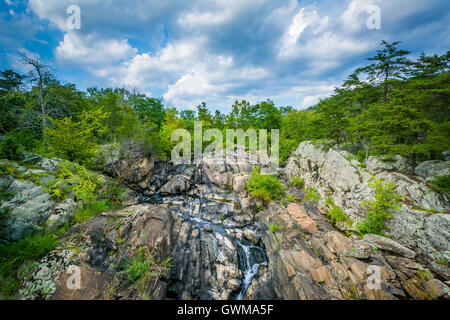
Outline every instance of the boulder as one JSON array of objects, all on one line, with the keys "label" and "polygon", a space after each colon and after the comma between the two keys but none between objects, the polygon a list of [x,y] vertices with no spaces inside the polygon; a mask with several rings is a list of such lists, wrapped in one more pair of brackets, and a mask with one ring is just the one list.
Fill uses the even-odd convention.
[{"label": "boulder", "polygon": [[417,255],[415,252],[401,245],[395,241],[391,239],[384,237],[372,234],[365,234],[363,240],[379,249],[380,249],[392,252],[408,258],[413,258]]},{"label": "boulder", "polygon": [[450,161],[443,162],[443,161],[432,160],[430,161],[426,161],[422,162],[416,167],[415,172],[418,175],[426,179],[427,179],[434,176],[440,176],[445,175],[450,173]]},{"label": "boulder", "polygon": [[371,156],[367,159],[366,164],[366,169],[373,174],[382,171],[393,171],[404,172],[408,173],[412,171],[412,167],[411,166],[406,159],[398,155],[391,158]]}]

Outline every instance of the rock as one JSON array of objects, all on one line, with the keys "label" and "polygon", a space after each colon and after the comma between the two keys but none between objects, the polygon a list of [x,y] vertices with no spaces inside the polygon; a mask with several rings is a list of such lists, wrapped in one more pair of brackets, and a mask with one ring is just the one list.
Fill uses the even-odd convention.
[{"label": "rock", "polygon": [[328,266],[323,266],[311,271],[310,270],[313,280],[320,283],[323,282],[331,282],[332,278],[332,276],[330,270],[326,267]]},{"label": "rock", "polygon": [[14,194],[13,198],[7,201],[1,201],[0,209],[8,212],[7,219],[0,219],[0,239],[8,241],[14,241],[18,240],[28,233],[41,229],[43,225],[51,214],[55,203],[45,191],[45,189],[30,182],[19,180],[13,180],[6,191]]},{"label": "rock", "polygon": [[304,207],[300,207],[295,203],[290,203],[287,208],[288,212],[304,231],[313,234],[317,232],[317,228],[316,224],[312,218],[308,216],[308,215]]},{"label": "rock", "polygon": [[384,237],[372,234],[366,234],[363,239],[367,242],[373,245],[379,249],[380,249],[392,252],[408,258],[413,258],[417,255],[416,254],[415,252],[401,245],[395,241],[391,239]]},{"label": "rock", "polygon": [[78,207],[77,203],[73,200],[69,198],[64,200],[60,203],[56,204],[51,214],[47,220],[47,226],[57,228],[62,226],[71,220],[75,213]]},{"label": "rock", "polygon": [[385,160],[383,162],[383,158],[373,156],[369,156],[366,162],[366,167],[368,171],[372,173],[376,173],[382,171],[392,171],[407,172],[407,173],[412,171],[412,167],[411,167],[406,159],[398,155],[397,155],[391,159]]},{"label": "rock", "polygon": [[[370,158],[365,169],[351,161],[351,155],[332,149],[326,151],[308,141],[301,143],[289,159],[285,172],[287,177],[299,176],[305,180],[305,188],[316,187],[322,198],[331,198],[335,204],[344,210],[348,218],[358,223],[366,219],[368,209],[361,204],[374,198],[374,192],[369,185],[372,181],[374,176],[396,185],[396,190],[404,199],[402,207],[392,215],[392,219],[387,222],[388,228],[386,233],[397,241],[415,250],[422,255],[429,266],[434,265],[433,270],[445,279],[450,279],[450,270],[444,270],[448,267],[435,265],[434,261],[448,255],[448,251],[442,251],[441,247],[449,244],[449,242],[442,230],[438,231],[437,218],[432,218],[436,212],[450,212],[450,199],[447,195],[437,193],[430,189],[425,178],[402,173],[410,170],[402,157],[395,157],[393,162],[382,162],[377,157]],[[338,224],[345,231],[353,231],[345,225]],[[443,245],[435,246],[440,240]],[[322,208],[323,204],[319,201],[319,208]],[[428,229],[433,235],[429,234]]]},{"label": "rock", "polygon": [[432,161],[426,161],[422,162],[416,167],[415,172],[418,175],[426,179],[438,175],[436,176],[441,176],[450,173],[450,161],[448,161],[444,162],[435,160],[430,160]]},{"label": "rock", "polygon": [[444,161],[450,161],[450,151],[445,151],[441,153],[443,154],[442,155],[444,159]]},{"label": "rock", "polygon": [[450,290],[448,286],[441,281],[437,279],[432,279],[427,281],[426,281],[421,285],[424,289],[424,291],[428,293],[430,298],[433,299],[440,299],[438,298],[450,299]]}]

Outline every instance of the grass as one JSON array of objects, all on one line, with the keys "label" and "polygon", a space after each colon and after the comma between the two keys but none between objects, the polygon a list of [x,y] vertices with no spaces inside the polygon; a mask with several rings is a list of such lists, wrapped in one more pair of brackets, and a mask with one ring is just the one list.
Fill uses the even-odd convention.
[{"label": "grass", "polygon": [[437,260],[436,259],[435,263],[438,264],[446,266],[449,266],[449,263],[446,259],[442,258],[441,258]]},{"label": "grass", "polygon": [[310,187],[307,192],[305,196],[305,199],[311,201],[315,203],[317,203],[322,199],[316,188],[312,187]]},{"label": "grass", "polygon": [[96,216],[98,213],[106,211],[111,209],[112,205],[106,200],[98,200],[93,202],[92,202],[78,209],[73,218],[76,223],[81,223],[86,221]]},{"label": "grass", "polygon": [[343,209],[337,206],[332,206],[331,210],[328,212],[328,216],[332,224],[336,224],[336,223],[344,221],[348,223],[350,222]]},{"label": "grass", "polygon": [[37,260],[55,248],[59,242],[57,238],[51,233],[38,232],[27,236],[19,241],[0,245],[0,292],[3,297],[6,298],[12,297],[18,289],[20,284],[20,278],[17,271],[24,263],[33,260]]},{"label": "grass", "polygon": [[168,258],[163,262],[148,250],[146,250],[140,247],[137,254],[132,258],[126,259],[123,268],[129,282],[136,285],[144,293],[145,288],[148,282],[167,274],[170,269],[173,265],[171,263],[171,258]]},{"label": "grass", "polygon": [[305,183],[304,179],[301,178],[296,176],[293,176],[292,180],[289,184],[289,185],[294,186],[299,189],[301,189],[303,188]]},{"label": "grass", "polygon": [[252,195],[255,199],[259,199],[265,201],[279,200],[283,196],[285,191],[283,186],[274,175],[262,174],[260,172],[259,167],[255,167],[250,179],[248,180],[247,185],[247,189]]}]

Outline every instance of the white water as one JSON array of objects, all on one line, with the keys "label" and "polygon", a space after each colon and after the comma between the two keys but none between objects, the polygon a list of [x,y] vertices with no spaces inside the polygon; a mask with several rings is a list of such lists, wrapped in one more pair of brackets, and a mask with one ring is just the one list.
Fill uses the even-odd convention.
[{"label": "white water", "polygon": [[[184,218],[185,221],[189,221],[196,224],[201,230],[206,226],[210,227],[213,231],[219,233],[225,237],[229,238],[233,242],[239,246],[242,250],[238,251],[239,266],[244,276],[242,282],[240,290],[238,294],[233,297],[237,300],[242,300],[253,280],[258,273],[259,266],[267,264],[265,253],[263,248],[249,243],[247,244],[235,238],[230,238],[226,231],[230,226],[219,225],[201,218],[201,199],[196,198],[194,202],[189,205],[188,208],[185,207],[176,212],[179,215]],[[175,203],[180,204],[183,202],[170,197],[158,197],[158,201],[165,203]],[[225,259],[217,249],[217,238],[214,242],[215,246],[214,251],[219,261],[223,261]],[[262,263],[257,256],[253,256],[251,251],[252,249],[259,253],[258,256],[262,257]],[[144,200],[144,202],[152,202],[151,197]],[[210,202],[215,200],[206,200]]]}]

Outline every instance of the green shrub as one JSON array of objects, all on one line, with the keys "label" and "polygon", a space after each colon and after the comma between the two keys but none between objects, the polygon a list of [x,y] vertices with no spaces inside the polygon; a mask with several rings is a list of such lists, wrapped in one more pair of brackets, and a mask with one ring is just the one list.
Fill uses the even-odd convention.
[{"label": "green shrub", "polygon": [[286,196],[286,201],[290,202],[294,202],[295,200],[294,196],[291,194],[290,194]]},{"label": "green shrub", "polygon": [[73,218],[76,223],[81,223],[94,217],[99,213],[106,211],[111,209],[111,207],[107,200],[99,200],[88,203],[87,205],[86,205],[78,209]]},{"label": "green shrub", "polygon": [[157,279],[162,276],[165,276],[173,265],[171,263],[171,258],[167,258],[164,262],[161,262],[159,258],[156,258],[156,255],[152,253],[148,250],[144,250],[143,248],[139,248],[137,254],[133,258],[125,260],[124,268],[124,272],[127,278],[130,283],[135,284],[143,291],[144,291],[147,283],[153,279]]},{"label": "green shrub", "polygon": [[96,191],[100,187],[101,183],[100,177],[95,173],[90,171],[82,166],[73,164],[68,162],[64,162],[59,165],[57,176],[58,180],[70,185],[73,189],[75,193],[76,198],[82,202],[85,205],[92,202],[97,198]]},{"label": "green shrub", "polygon": [[305,183],[304,179],[303,179],[299,177],[295,176],[292,178],[292,182],[291,180],[290,185],[297,187],[295,188],[301,189],[303,188]]},{"label": "green shrub", "polygon": [[335,224],[335,223],[343,221],[347,221],[348,219],[343,209],[337,206],[332,206],[331,210],[329,211],[328,216],[331,222],[331,223]]},{"label": "green shrub", "polygon": [[326,199],[326,205],[329,206],[334,206],[334,201],[333,199],[329,197],[329,198]]},{"label": "green shrub", "polygon": [[443,193],[445,192],[449,194],[450,194],[450,174],[448,174],[446,175],[434,177],[432,181],[430,183],[430,187],[435,191],[439,193]]},{"label": "green shrub", "polygon": [[270,224],[269,227],[271,233],[275,233],[276,231],[284,229],[283,228],[283,227],[276,224]]},{"label": "green shrub", "polygon": [[271,175],[260,174],[259,167],[255,167],[250,179],[247,183],[247,190],[251,193],[254,198],[263,200],[264,201],[279,200],[285,191],[283,185],[279,182],[275,176]]},{"label": "green shrub", "polygon": [[120,184],[118,180],[111,180],[106,183],[102,195],[104,197],[112,204],[117,208],[121,207],[122,203],[126,200],[126,193],[125,195],[126,190]]},{"label": "green shrub", "polygon": [[55,248],[59,241],[52,234],[39,232],[31,235],[29,235],[18,241],[0,245],[0,290],[3,297],[8,297],[13,295],[19,288],[20,282],[17,271],[26,262],[32,260],[37,260]]},{"label": "green shrub", "polygon": [[24,148],[19,142],[19,140],[14,136],[7,136],[4,140],[0,141],[0,159],[8,159],[17,161],[22,159],[23,158]]},{"label": "green shrub", "polygon": [[310,187],[307,192],[305,196],[305,199],[313,202],[316,203],[320,201],[322,199],[316,188],[312,187]]},{"label": "green shrub", "polygon": [[398,210],[401,206],[401,201],[402,197],[395,190],[395,183],[385,183],[383,179],[374,178],[374,181],[369,185],[375,192],[374,198],[367,202],[362,203],[363,206],[368,206],[369,209],[367,219],[363,222],[356,225],[357,228],[361,235],[369,233],[380,234],[386,227],[386,222],[391,216],[390,210]]}]

